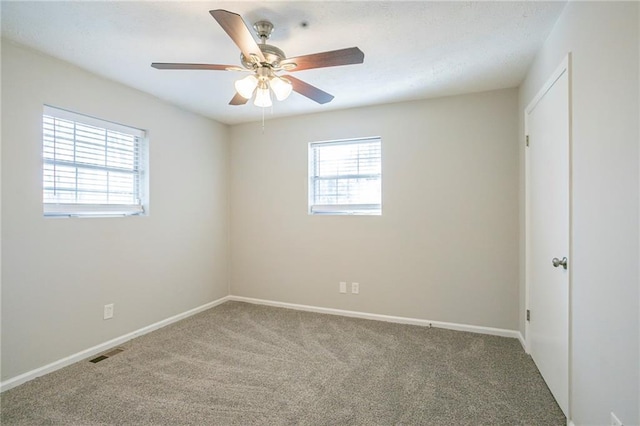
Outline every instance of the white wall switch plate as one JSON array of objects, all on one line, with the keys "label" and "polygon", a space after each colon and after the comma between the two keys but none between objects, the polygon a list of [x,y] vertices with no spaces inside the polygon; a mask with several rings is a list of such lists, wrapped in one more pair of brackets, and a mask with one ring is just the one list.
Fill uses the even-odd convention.
[{"label": "white wall switch plate", "polygon": [[617,417],[613,412],[610,413],[611,419],[611,426],[624,426],[622,422]]},{"label": "white wall switch plate", "polygon": [[103,319],[109,319],[113,318],[114,312],[114,304],[106,304],[108,305],[104,305],[104,314]]},{"label": "white wall switch plate", "polygon": [[347,293],[346,282],[340,282],[339,285],[339,289],[340,293]]},{"label": "white wall switch plate", "polygon": [[351,290],[352,294],[359,294],[359,283],[355,282],[352,282],[351,285]]}]

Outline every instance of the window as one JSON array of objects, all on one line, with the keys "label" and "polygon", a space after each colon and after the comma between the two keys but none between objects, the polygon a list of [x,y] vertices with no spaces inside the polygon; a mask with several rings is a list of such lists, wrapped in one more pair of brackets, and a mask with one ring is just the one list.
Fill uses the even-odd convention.
[{"label": "window", "polygon": [[144,131],[51,107],[45,105],[43,115],[43,203],[45,216],[90,216],[135,215],[144,213],[143,190],[146,185],[142,154],[145,137]]},{"label": "window", "polygon": [[381,138],[371,138],[326,142],[317,142],[309,144],[309,214],[336,214],[381,215]]}]

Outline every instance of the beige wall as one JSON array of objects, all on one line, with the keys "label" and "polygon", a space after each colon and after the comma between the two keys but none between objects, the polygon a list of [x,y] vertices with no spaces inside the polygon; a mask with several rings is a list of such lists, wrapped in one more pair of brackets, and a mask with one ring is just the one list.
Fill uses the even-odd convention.
[{"label": "beige wall", "polygon": [[[183,111],[142,93],[85,72],[66,63],[2,42],[2,380],[10,378],[224,296],[228,294],[227,253],[228,128],[205,118]],[[150,138],[150,191],[151,213],[148,217],[69,219],[42,218],[41,148],[42,107],[45,103],[120,123],[148,129]],[[115,317],[107,322],[101,318],[105,303],[115,303]]]},{"label": "beige wall", "polygon": [[[317,306],[516,330],[518,326],[518,193],[517,90],[511,89],[477,94],[364,108],[267,121],[263,134],[259,123],[231,127],[231,248],[231,292],[235,295]],[[381,135],[383,155],[383,216],[308,216],[307,211],[307,152],[308,142]],[[338,294],[338,281],[360,282],[360,295]]]},{"label": "beige wall", "polygon": [[[572,52],[573,102],[573,240],[571,313],[572,329],[571,357],[572,379],[571,412],[576,425],[609,425],[609,413],[613,410],[625,425],[640,424],[639,409],[639,281],[639,148],[639,4],[634,2],[569,2],[551,34],[536,58],[520,91],[519,116],[522,124],[523,110],[567,53]],[[524,295],[524,281],[519,294]],[[524,307],[524,300],[521,296],[521,311]],[[519,325],[524,332],[524,322]]]}]

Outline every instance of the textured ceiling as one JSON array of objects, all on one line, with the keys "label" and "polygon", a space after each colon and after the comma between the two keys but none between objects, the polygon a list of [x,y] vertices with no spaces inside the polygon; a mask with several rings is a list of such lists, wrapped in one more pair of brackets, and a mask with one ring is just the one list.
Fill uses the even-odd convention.
[{"label": "textured ceiling", "polygon": [[262,119],[262,109],[249,104],[242,106],[227,105],[234,94],[233,81],[245,75],[237,72],[156,70],[150,67],[150,62],[173,62],[239,64],[239,50],[208,12],[212,9],[224,9],[241,14],[249,27],[257,20],[268,19],[274,23],[275,29],[269,43],[278,46],[290,57],[356,46],[365,53],[364,64],[300,71],[295,76],[334,95],[332,103],[321,105],[295,93],[266,110],[266,118],[512,87],[521,83],[528,66],[565,6],[565,2],[437,2],[421,1],[315,2],[299,1],[289,2],[251,1],[221,2],[147,1],[105,2],[89,1],[15,2],[1,1],[2,36],[69,62],[95,73],[151,94],[187,109],[229,124]]}]

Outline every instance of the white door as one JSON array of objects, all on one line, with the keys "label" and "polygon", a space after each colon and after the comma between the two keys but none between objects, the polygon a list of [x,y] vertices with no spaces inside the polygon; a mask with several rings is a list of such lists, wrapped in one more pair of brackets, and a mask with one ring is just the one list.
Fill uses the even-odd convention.
[{"label": "white door", "polygon": [[570,248],[570,126],[569,71],[568,58],[543,88],[524,113],[529,145],[527,149],[527,280],[529,319],[527,330],[528,350],[564,414],[569,417],[569,273],[571,267]]}]

